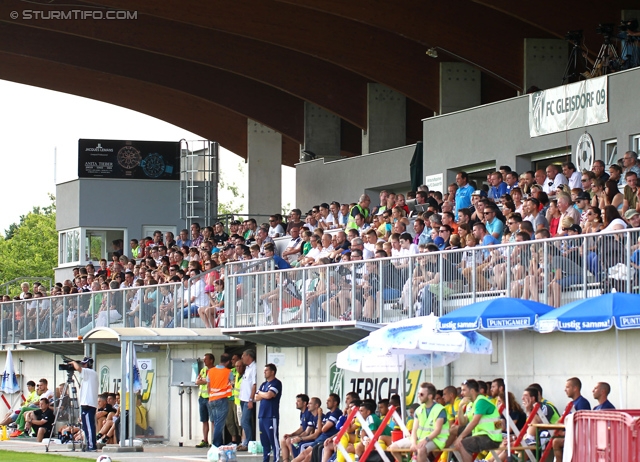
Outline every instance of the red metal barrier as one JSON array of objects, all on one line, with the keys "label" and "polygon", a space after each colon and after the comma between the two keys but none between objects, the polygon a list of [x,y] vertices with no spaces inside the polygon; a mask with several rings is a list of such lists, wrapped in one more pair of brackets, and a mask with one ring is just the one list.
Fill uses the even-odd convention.
[{"label": "red metal barrier", "polygon": [[[556,432],[547,445],[542,455],[539,460],[542,461],[546,461],[549,454],[551,453],[553,444],[553,440],[557,432]],[[561,424],[564,423],[566,416],[570,413],[573,408],[573,403],[571,400],[567,405],[563,413],[557,423]],[[575,460],[579,460],[582,462],[579,458]]]},{"label": "red metal barrier", "polygon": [[350,412],[348,416],[340,430],[334,437],[334,441],[336,444],[340,441],[342,437],[346,432],[350,426],[356,415],[358,411],[358,407],[354,407]]},{"label": "red metal barrier", "polygon": [[581,411],[576,413],[574,417],[574,436],[573,461],[621,462],[640,462],[640,447],[638,430],[640,430],[640,410],[625,411],[613,410],[605,411]]},{"label": "red metal barrier", "polygon": [[375,444],[378,440],[391,418],[396,410],[396,406],[390,406],[386,415],[382,421],[380,425],[376,431],[372,440],[370,441],[360,459],[361,462],[366,462],[367,458],[371,452],[374,448]]}]

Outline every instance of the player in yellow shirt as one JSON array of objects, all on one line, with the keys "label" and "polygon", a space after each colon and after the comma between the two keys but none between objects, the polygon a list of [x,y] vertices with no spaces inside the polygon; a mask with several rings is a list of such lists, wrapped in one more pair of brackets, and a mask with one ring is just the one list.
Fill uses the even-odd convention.
[{"label": "player in yellow shirt", "polygon": [[458,413],[460,402],[461,401],[457,394],[457,389],[452,386],[447,386],[443,391],[443,400],[445,404],[445,408],[449,422],[452,426],[455,422],[455,420]]}]

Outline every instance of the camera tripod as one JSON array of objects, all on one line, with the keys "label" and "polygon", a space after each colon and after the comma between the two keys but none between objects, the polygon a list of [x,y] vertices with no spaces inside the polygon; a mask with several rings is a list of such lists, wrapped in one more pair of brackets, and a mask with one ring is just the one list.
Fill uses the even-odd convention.
[{"label": "camera tripod", "polygon": [[580,48],[581,34],[580,37],[575,37],[575,40],[568,40],[572,45],[572,49],[563,75],[562,84],[563,85],[566,83],[571,83],[571,80],[578,78],[579,80],[580,75],[577,69],[578,60],[578,56]]},{"label": "camera tripod", "polygon": [[[64,386],[59,399],[51,432],[49,439],[45,448],[45,452],[49,452],[49,448],[62,409],[66,407],[69,425],[76,425],[79,417],[79,404],[77,392],[77,385],[73,371],[67,371],[67,380]],[[84,449],[84,445],[83,441],[76,442],[72,437],[71,441],[72,447],[72,451],[76,451],[76,444],[80,445],[80,449]]]},{"label": "camera tripod", "polygon": [[590,77],[602,76],[619,70],[620,64],[620,60],[616,50],[613,44],[611,44],[610,37],[605,34],[604,41],[601,47],[590,74]]}]

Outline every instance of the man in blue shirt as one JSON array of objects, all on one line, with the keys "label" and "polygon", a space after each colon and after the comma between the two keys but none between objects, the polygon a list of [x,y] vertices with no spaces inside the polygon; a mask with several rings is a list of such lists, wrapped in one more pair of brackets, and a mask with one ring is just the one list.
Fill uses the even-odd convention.
[{"label": "man in blue shirt", "polygon": [[495,205],[485,206],[484,212],[485,226],[488,233],[500,242],[503,233],[504,227],[503,223],[497,216],[498,209]]},{"label": "man in blue shirt", "polygon": [[281,453],[283,461],[288,461],[291,453],[294,457],[298,455],[296,449],[299,447],[298,436],[302,437],[302,435],[308,434],[308,430],[316,425],[314,425],[316,418],[309,409],[309,397],[305,394],[298,394],[296,397],[296,409],[300,410],[300,424],[298,428],[291,433],[284,435],[281,444]]},{"label": "man in blue shirt", "polygon": [[593,391],[593,397],[598,401],[598,405],[593,409],[594,411],[603,410],[610,410],[615,409],[614,405],[607,399],[611,389],[609,384],[605,382],[598,382]]},{"label": "man in blue shirt", "polygon": [[264,246],[264,253],[266,258],[273,258],[276,269],[290,269],[291,267],[287,261],[281,257],[275,254],[275,245],[272,243],[266,243]]},{"label": "man in blue shirt", "polygon": [[[487,232],[487,227],[482,222],[478,222],[473,225],[473,234],[477,241],[479,245],[483,246],[496,245],[501,243],[500,241]],[[485,249],[484,254],[487,259],[490,255],[490,251]]]},{"label": "man in blue shirt", "polygon": [[501,172],[497,171],[491,174],[491,185],[488,196],[492,200],[497,203],[502,196],[507,193],[507,184],[503,181],[503,177]]},{"label": "man in blue shirt", "polygon": [[581,387],[582,385],[580,379],[576,377],[574,377],[567,380],[565,388],[565,392],[569,398],[573,400],[574,411],[587,410],[591,410],[590,402],[585,398],[581,395]]},{"label": "man in blue shirt", "polygon": [[455,195],[456,215],[456,221],[458,218],[458,211],[463,208],[467,208],[471,206],[471,196],[474,191],[474,188],[468,184],[468,174],[463,171],[457,173],[456,178],[456,184],[459,185]]},{"label": "man in blue shirt", "polygon": [[322,422],[322,434],[312,442],[301,445],[301,452],[299,456],[294,459],[294,462],[307,462],[311,461],[314,448],[317,447],[320,449],[324,447],[324,441],[332,437],[338,432],[337,425],[338,422],[343,413],[339,406],[340,402],[340,398],[337,394],[333,393],[329,395],[326,403],[327,407],[327,412],[323,415]]},{"label": "man in blue shirt", "polygon": [[278,434],[279,428],[279,406],[282,393],[282,384],[280,380],[276,378],[277,368],[274,364],[269,363],[265,366],[264,371],[265,382],[262,383],[255,395],[255,401],[260,403],[258,415],[260,435],[260,440],[263,447],[263,462],[269,462],[271,453],[273,452],[274,462],[278,461],[280,454],[279,438]]},{"label": "man in blue shirt", "polygon": [[[573,402],[573,412],[584,410],[591,410],[591,406],[587,399],[581,395],[581,387],[582,385],[580,379],[576,377],[568,379],[565,386],[565,393]],[[563,460],[564,437],[564,433],[559,433],[559,437],[553,438],[553,448],[555,459],[560,461]]]}]

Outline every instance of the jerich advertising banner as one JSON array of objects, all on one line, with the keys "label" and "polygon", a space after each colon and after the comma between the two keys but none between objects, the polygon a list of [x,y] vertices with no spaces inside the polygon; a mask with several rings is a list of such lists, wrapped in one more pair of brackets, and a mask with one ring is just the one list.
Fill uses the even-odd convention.
[{"label": "jerich advertising banner", "polygon": [[597,124],[608,122],[608,82],[607,75],[534,93],[529,95],[529,123],[530,137],[534,137]]}]

